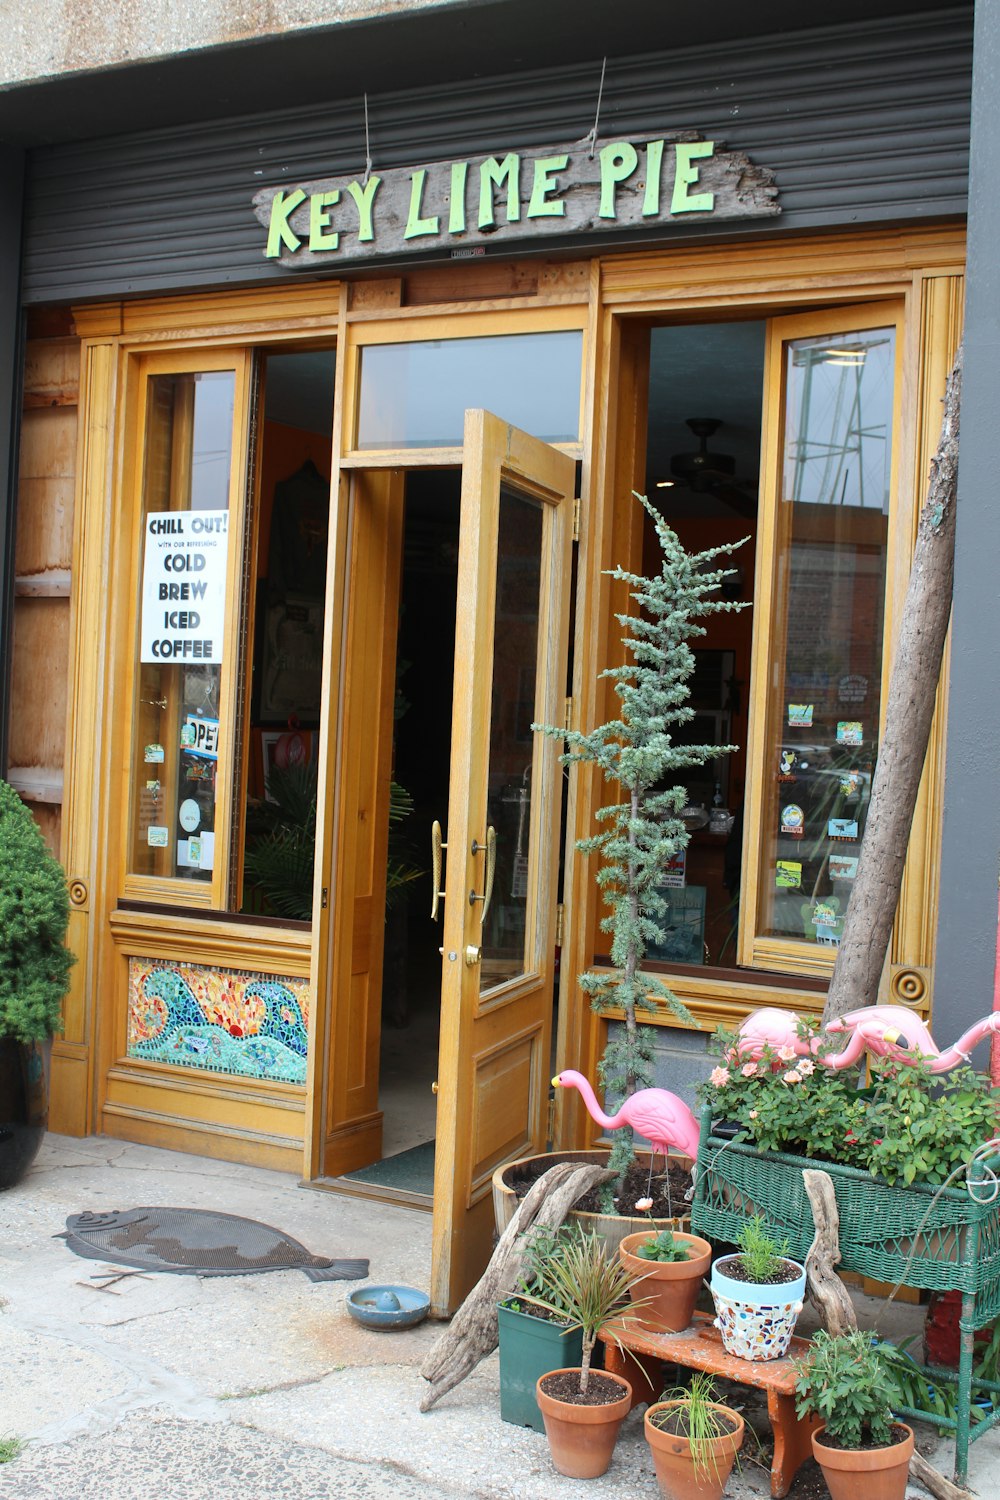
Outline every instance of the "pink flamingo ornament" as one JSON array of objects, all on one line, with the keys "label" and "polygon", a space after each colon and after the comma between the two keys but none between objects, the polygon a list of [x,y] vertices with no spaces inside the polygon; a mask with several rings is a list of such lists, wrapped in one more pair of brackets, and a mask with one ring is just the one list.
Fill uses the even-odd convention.
[{"label": "pink flamingo ornament", "polygon": [[824,1031],[830,1035],[850,1033],[848,1044],[841,1053],[822,1059],[832,1069],[841,1069],[857,1062],[866,1050],[875,1056],[888,1057],[903,1063],[927,1062],[932,1073],[942,1073],[962,1062],[968,1062],[971,1049],[985,1036],[1000,1032],[1000,1012],[995,1012],[974,1024],[947,1051],[941,1052],[923,1021],[916,1014],[901,1006],[890,1004],[860,1008],[828,1023]]},{"label": "pink flamingo ornament", "polygon": [[782,1048],[791,1048],[797,1056],[814,1055],[818,1044],[818,1038],[807,1040],[798,1034],[800,1019],[797,1013],[773,1008],[762,1008],[751,1013],[738,1028],[735,1044],[735,1049],[741,1060],[760,1061],[765,1047],[777,1052]]},{"label": "pink flamingo ornament", "polygon": [[626,1099],[616,1115],[609,1116],[603,1112],[586,1077],[575,1070],[565,1070],[552,1079],[553,1086],[578,1088],[590,1116],[605,1129],[613,1130],[629,1125],[642,1137],[650,1142],[654,1151],[666,1156],[672,1146],[696,1161],[699,1141],[699,1126],[692,1111],[681,1099],[670,1091],[654,1088],[640,1090]]}]

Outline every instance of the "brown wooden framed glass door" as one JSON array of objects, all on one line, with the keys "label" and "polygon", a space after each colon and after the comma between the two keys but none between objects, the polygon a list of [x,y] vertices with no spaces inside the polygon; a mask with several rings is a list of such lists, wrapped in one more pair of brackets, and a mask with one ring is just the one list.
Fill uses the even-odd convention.
[{"label": "brown wooden framed glass door", "polygon": [[531,731],[532,722],[561,723],[565,702],[575,465],[569,457],[481,410],[470,410],[465,419],[451,761],[442,936],[442,988],[434,1204],[432,1307],[442,1315],[457,1306],[487,1263],[493,1229],[490,1176],[502,1162],[544,1147],[549,1072],[561,793],[560,744]]}]

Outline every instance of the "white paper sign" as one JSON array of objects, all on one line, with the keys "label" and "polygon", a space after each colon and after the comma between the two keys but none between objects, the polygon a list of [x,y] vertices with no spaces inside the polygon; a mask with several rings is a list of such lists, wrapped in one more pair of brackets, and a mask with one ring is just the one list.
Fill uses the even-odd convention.
[{"label": "white paper sign", "polygon": [[140,658],[142,662],[166,663],[189,660],[221,663],[225,612],[226,567],[228,543],[228,511],[153,512],[146,516],[142,598]]}]

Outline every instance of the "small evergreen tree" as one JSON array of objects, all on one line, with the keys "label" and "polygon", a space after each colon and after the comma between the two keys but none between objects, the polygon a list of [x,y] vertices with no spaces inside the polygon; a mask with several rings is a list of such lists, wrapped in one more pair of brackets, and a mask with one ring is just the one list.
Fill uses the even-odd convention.
[{"label": "small evergreen tree", "polygon": [[62,868],[46,846],[38,826],[13,787],[0,780],[0,1036],[8,1036],[25,1043],[47,1039],[60,1028],[62,1000],[68,989],[68,974],[75,957],[64,947],[69,915],[69,900]]},{"label": "small evergreen tree", "polygon": [[[620,1008],[624,1025],[618,1036],[610,1037],[598,1072],[606,1094],[621,1099],[652,1083],[652,1043],[648,1028],[639,1026],[639,1012],[655,1012],[657,1000],[667,1003],[680,1019],[693,1025],[689,1013],[659,978],[639,973],[649,942],[659,940],[667,902],[659,889],[669,860],[688,845],[689,833],[678,815],[688,798],[683,786],[664,786],[670,776],[733,751],[734,746],[674,744],[672,734],[692,718],[689,682],[695,663],[689,640],[705,634],[700,617],[745,608],[744,604],[713,597],[732,570],[712,566],[716,559],[733,551],[742,541],[689,555],[670,526],[646,497],[635,494],[654,522],[662,553],[661,573],[650,579],[617,567],[608,576],[628,584],[640,614],[616,616],[626,630],[624,644],[632,660],[601,673],[614,681],[622,715],[586,733],[536,725],[544,734],[564,740],[569,748],[562,761],[594,764],[607,782],[617,784],[623,795],[595,815],[603,830],[577,843],[580,853],[598,853],[603,861],[596,877],[610,914],[601,921],[602,930],[612,932],[611,971],[592,971],[579,977],[594,1009]],[[619,1182],[634,1158],[633,1131],[625,1126],[617,1131],[609,1162]],[[606,1211],[610,1210],[612,1187],[606,1188]]]}]

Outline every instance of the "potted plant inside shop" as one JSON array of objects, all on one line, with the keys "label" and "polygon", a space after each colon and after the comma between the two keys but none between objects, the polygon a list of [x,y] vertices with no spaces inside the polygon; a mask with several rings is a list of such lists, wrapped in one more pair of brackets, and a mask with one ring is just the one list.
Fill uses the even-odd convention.
[{"label": "potted plant inside shop", "polygon": [[712,1248],[708,1241],[693,1235],[668,1229],[658,1230],[654,1227],[624,1237],[619,1248],[620,1261],[633,1276],[632,1290],[634,1298],[645,1300],[642,1324],[656,1331],[679,1332],[690,1326],[696,1301],[703,1281],[711,1265]]},{"label": "potted plant inside shop", "polygon": [[[539,725],[535,729],[566,742],[565,763],[593,766],[616,792],[613,800],[595,814],[600,831],[578,843],[578,851],[600,857],[597,880],[610,912],[601,927],[612,935],[610,965],[582,975],[579,982],[597,1012],[616,1012],[599,1072],[605,1095],[624,1101],[652,1083],[652,1042],[641,1018],[665,1004],[680,1020],[692,1023],[689,1014],[659,977],[641,970],[649,944],[658,941],[669,901],[663,884],[668,863],[688,845],[690,832],[681,814],[689,795],[676,781],[684,772],[730,752],[734,746],[677,744],[678,734],[695,716],[688,700],[694,656],[688,641],[705,633],[701,618],[746,606],[719,596],[720,584],[733,571],[715,564],[734,549],[729,545],[690,555],[655,507],[644,496],[635,496],[653,521],[662,555],[660,573],[647,578],[618,567],[608,575],[629,588],[638,613],[617,616],[626,631],[623,643],[629,660],[603,673],[614,682],[620,715],[586,733]],[[650,1188],[648,1167],[637,1167],[632,1127],[626,1124],[617,1130],[607,1162],[615,1173],[596,1206],[611,1222],[601,1227],[613,1247],[624,1235],[641,1230],[645,1222],[627,1211]],[[517,1204],[512,1183],[541,1174],[554,1158],[537,1158],[527,1173],[523,1163],[511,1163],[494,1177],[498,1227],[505,1227]],[[656,1202],[657,1218],[678,1221],[689,1174],[683,1172],[667,1201]]]},{"label": "potted plant inside shop", "polygon": [[[528,1234],[524,1252],[523,1271],[517,1291],[498,1304],[500,1386],[500,1412],[502,1420],[541,1432],[545,1429],[535,1393],[538,1378],[552,1370],[571,1366],[582,1359],[582,1332],[580,1326],[570,1327],[570,1314],[559,1286],[550,1275],[550,1266],[563,1258],[566,1248],[581,1234],[578,1226],[565,1224],[554,1230],[546,1226],[535,1226]],[[551,1307],[541,1307],[534,1298],[545,1298]]]},{"label": "potted plant inside shop", "polygon": [[825,1423],[811,1434],[813,1451],[834,1500],[903,1500],[914,1443],[912,1428],[892,1418],[891,1406],[895,1393],[892,1377],[878,1354],[871,1334],[857,1330],[835,1336],[821,1330],[814,1336],[809,1354],[796,1363],[797,1377],[796,1405],[799,1417],[813,1413]]},{"label": "potted plant inside shop", "polygon": [[62,1001],[68,989],[68,977],[73,958],[64,945],[69,915],[69,902],[64,872],[46,845],[30,812],[10,785],[0,780],[0,1189],[11,1187],[24,1176],[38,1151],[47,1123],[49,1057],[52,1037],[60,1026]]},{"label": "potted plant inside shop", "polygon": [[631,1406],[632,1390],[628,1381],[609,1372],[592,1370],[592,1357],[598,1334],[605,1325],[625,1312],[630,1302],[631,1274],[608,1252],[604,1243],[595,1233],[580,1231],[577,1237],[567,1243],[561,1257],[548,1263],[544,1276],[546,1295],[526,1296],[525,1301],[568,1317],[569,1326],[582,1330],[582,1360],[578,1368],[559,1368],[540,1376],[535,1388],[555,1469],[572,1478],[595,1478],[605,1473],[610,1463],[619,1429]]},{"label": "potted plant inside shop", "polygon": [[644,1420],[645,1435],[651,1450],[658,1483],[666,1500],[720,1500],[743,1440],[744,1420],[737,1412],[715,1400],[714,1382],[708,1373],[698,1372],[692,1375],[690,1385],[663,1392],[658,1402],[648,1407]]},{"label": "potted plant inside shop", "polygon": [[779,1243],[769,1235],[762,1216],[754,1216],[744,1222],[737,1239],[738,1252],[715,1261],[712,1271],[711,1288],[717,1311],[716,1325],[720,1330],[726,1351],[742,1359],[767,1360],[784,1357],[790,1344],[798,1314],[802,1311],[806,1280],[805,1266],[787,1256],[787,1241]]}]

